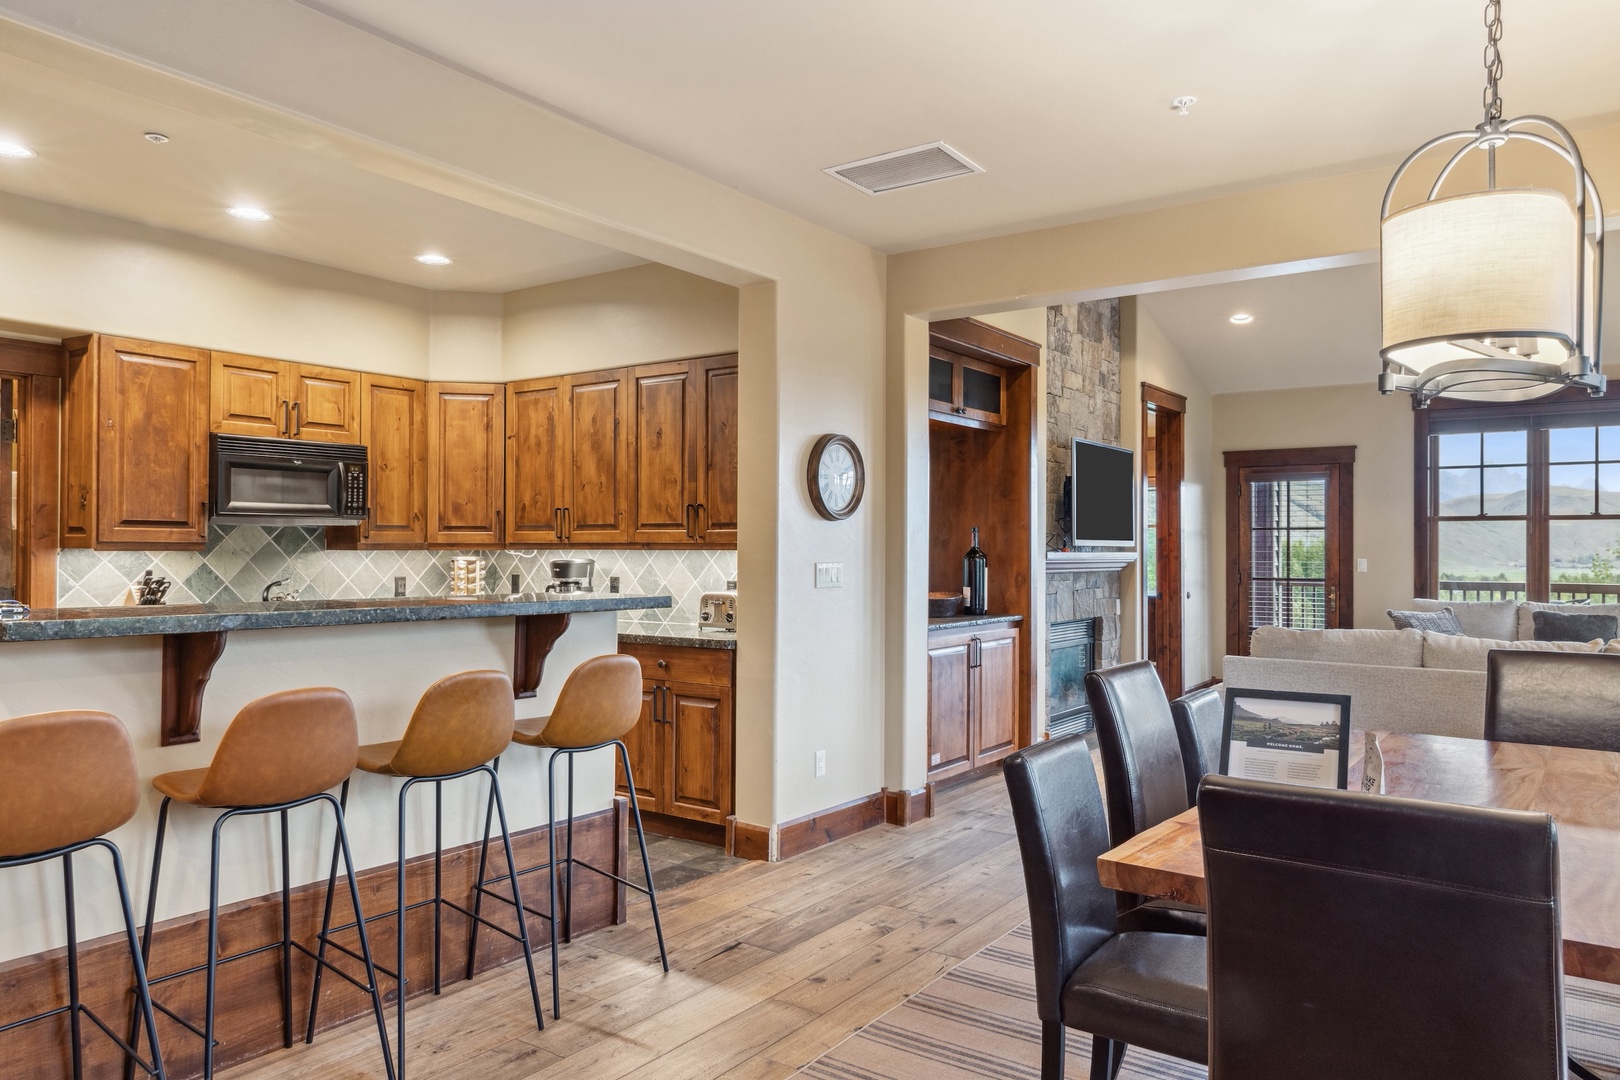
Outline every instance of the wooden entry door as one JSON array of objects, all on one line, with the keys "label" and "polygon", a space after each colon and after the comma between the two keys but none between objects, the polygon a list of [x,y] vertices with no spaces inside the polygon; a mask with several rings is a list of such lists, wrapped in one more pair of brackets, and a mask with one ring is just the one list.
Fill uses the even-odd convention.
[{"label": "wooden entry door", "polygon": [[1349,627],[1353,623],[1352,492],[1353,447],[1227,452],[1227,652],[1247,656],[1251,631],[1260,626],[1312,629]]},{"label": "wooden entry door", "polygon": [[1144,539],[1146,548],[1143,571],[1145,590],[1148,658],[1153,661],[1168,696],[1179,697],[1183,688],[1183,641],[1184,603],[1181,539],[1181,504],[1185,465],[1183,428],[1186,409],[1186,397],[1146,384],[1142,384],[1143,424]]}]

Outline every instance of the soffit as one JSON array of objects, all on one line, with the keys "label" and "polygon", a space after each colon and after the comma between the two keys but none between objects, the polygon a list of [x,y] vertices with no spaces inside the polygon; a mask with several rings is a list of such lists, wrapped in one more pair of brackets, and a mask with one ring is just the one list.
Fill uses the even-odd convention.
[{"label": "soffit", "polygon": [[[0,55],[0,138],[29,145],[39,156],[28,160],[0,159],[0,190],[90,210],[236,245],[430,289],[501,292],[637,265],[644,260],[349,165],[329,155],[305,152],[238,126],[223,124],[9,56]],[[241,222],[223,213],[227,206],[245,203],[272,211],[275,220],[261,223]],[[428,250],[454,258],[451,267],[425,267],[413,257]],[[149,130],[165,133],[171,142],[157,146],[141,137]]]},{"label": "soffit", "polygon": [[[307,4],[574,116],[591,126],[884,251],[901,251],[1027,229],[1395,159],[1432,134],[1478,123],[1483,33],[1479,0],[1233,0],[1222,5],[1150,0],[1121,5],[1061,0],[1008,0],[993,6],[918,0],[688,0],[622,0],[606,5],[542,0],[305,0]],[[1620,112],[1620,82],[1610,76],[1609,44],[1620,32],[1620,6],[1599,0],[1566,0],[1558,4],[1509,4],[1506,16],[1504,96],[1509,113],[1537,112],[1573,121]],[[871,197],[819,172],[824,167],[942,138],[988,170],[984,174]],[[1168,102],[1181,93],[1200,98],[1190,117],[1174,116]]]}]

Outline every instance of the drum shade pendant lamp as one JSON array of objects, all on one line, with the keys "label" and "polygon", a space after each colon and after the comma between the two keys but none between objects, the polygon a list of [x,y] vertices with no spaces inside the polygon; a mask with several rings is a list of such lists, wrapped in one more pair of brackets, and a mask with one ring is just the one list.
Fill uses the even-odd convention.
[{"label": "drum shade pendant lamp", "polygon": [[[1500,95],[1502,26],[1499,0],[1486,3],[1484,120],[1477,128],[1440,135],[1414,150],[1393,174],[1381,208],[1382,334],[1380,392],[1409,392],[1419,408],[1437,396],[1494,401],[1529,400],[1575,385],[1598,397],[1606,387],[1598,359],[1603,242],[1602,204],[1573,137],[1558,121],[1532,114],[1503,121]],[[1558,187],[1498,186],[1498,155],[1513,147],[1515,172]],[[1407,193],[1425,193],[1419,201],[1394,208],[1403,181]],[[1446,191],[1447,182],[1473,176],[1475,190]]]}]

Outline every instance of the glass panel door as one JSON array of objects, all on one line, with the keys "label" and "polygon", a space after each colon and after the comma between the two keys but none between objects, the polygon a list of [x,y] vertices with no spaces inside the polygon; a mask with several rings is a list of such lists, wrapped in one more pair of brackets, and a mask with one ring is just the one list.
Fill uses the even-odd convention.
[{"label": "glass panel door", "polygon": [[1328,475],[1324,473],[1248,481],[1250,543],[1247,630],[1262,626],[1276,626],[1294,629],[1321,629],[1327,626],[1328,596],[1326,569]]}]

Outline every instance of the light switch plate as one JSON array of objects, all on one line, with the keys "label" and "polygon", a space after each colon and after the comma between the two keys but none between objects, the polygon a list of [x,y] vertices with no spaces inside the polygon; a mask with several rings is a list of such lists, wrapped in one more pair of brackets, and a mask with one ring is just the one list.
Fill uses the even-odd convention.
[{"label": "light switch plate", "polygon": [[1356,559],[1357,573],[1364,573],[1368,572],[1368,561],[1365,557]]},{"label": "light switch plate", "polygon": [[815,563],[815,587],[819,589],[842,588],[843,584],[842,574],[843,568],[843,563]]},{"label": "light switch plate", "polygon": [[815,752],[815,777],[820,778],[826,776],[826,754],[824,750],[819,750]]}]

